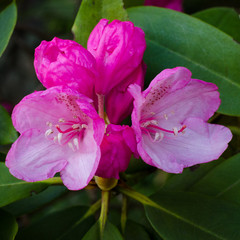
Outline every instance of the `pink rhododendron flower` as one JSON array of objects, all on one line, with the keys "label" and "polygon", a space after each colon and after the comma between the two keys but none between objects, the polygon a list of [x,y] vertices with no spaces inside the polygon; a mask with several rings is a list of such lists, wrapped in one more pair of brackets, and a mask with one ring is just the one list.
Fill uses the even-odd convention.
[{"label": "pink rhododendron flower", "polygon": [[95,90],[97,94],[107,95],[114,87],[128,80],[125,80],[130,74],[134,72],[137,67],[142,63],[143,54],[145,50],[146,46],[143,30],[139,28],[134,26],[132,22],[122,22],[118,20],[115,20],[110,23],[106,19],[102,19],[96,26],[93,30],[89,37],[88,41],[87,48],[95,58],[96,60],[98,76],[98,79],[95,84]]},{"label": "pink rhododendron flower", "polygon": [[182,6],[183,0],[145,0],[145,5],[149,5],[154,6],[167,8],[172,9],[178,11],[183,11],[182,8]]},{"label": "pink rhododendron flower", "polygon": [[104,178],[114,178],[119,179],[119,172],[124,172],[127,168],[132,155],[132,151],[134,151],[134,146],[136,146],[136,141],[134,137],[134,133],[129,126],[122,126],[109,124],[106,130],[106,133],[102,142],[101,147],[101,158],[99,166],[97,170],[96,175]]},{"label": "pink rhododendron flower", "polygon": [[136,134],[137,148],[140,155],[146,163],[171,173],[181,173],[183,168],[217,159],[223,153],[232,137],[230,130],[224,126],[212,124],[206,122],[214,113],[218,108],[220,104],[219,94],[216,85],[191,78],[191,72],[185,68],[181,67],[171,69],[166,69],[156,76],[147,89],[141,93],[140,87],[136,85],[132,85],[128,88],[134,98],[134,109],[132,115],[132,126]]},{"label": "pink rhododendron flower", "polygon": [[12,116],[14,127],[22,134],[12,146],[6,158],[6,165],[15,177],[28,181],[38,181],[53,177],[59,171],[64,184],[71,190],[76,190],[84,188],[93,177],[99,164],[100,156],[100,145],[104,134],[105,126],[103,119],[100,118],[92,105],[90,99],[76,92],[64,87],[53,87],[43,91],[35,92],[25,97],[14,109]]},{"label": "pink rhododendron flower", "polygon": [[84,49],[81,45],[73,41],[54,38],[51,42],[43,41],[35,51],[35,57],[34,64],[37,75],[39,79],[46,88],[54,86],[67,86],[80,92],[93,99],[96,107],[98,107],[96,93],[105,95],[106,111],[111,122],[118,125],[123,119],[131,113],[133,97],[128,93],[127,88],[131,83],[136,83],[143,87],[144,74],[142,58],[146,45],[144,37],[144,33],[140,28],[136,27],[130,22],[123,22],[115,20],[108,24],[108,20],[102,19],[93,30],[88,41],[88,50]]}]

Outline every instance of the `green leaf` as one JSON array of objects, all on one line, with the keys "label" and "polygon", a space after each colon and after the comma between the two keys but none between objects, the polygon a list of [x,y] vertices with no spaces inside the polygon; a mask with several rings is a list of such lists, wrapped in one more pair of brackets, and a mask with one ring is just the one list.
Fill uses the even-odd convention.
[{"label": "green leaf", "polygon": [[240,42],[240,19],[238,13],[233,9],[231,8],[217,7],[215,8],[207,9],[193,14],[193,16],[202,20],[216,27],[231,36],[237,41]]},{"label": "green leaf", "polygon": [[[31,196],[27,198],[14,202],[4,207],[4,210],[6,210],[15,216],[19,216],[33,211],[49,203],[58,198],[68,191],[65,186],[50,186],[45,190],[36,195]],[[53,210],[53,207],[51,207],[51,210]]]},{"label": "green leaf", "polygon": [[26,182],[18,179],[14,177],[10,174],[8,169],[5,165],[4,163],[0,163],[0,207],[4,206],[20,199],[22,199],[32,195],[33,193],[37,193],[42,191],[47,187],[50,185],[58,182],[58,178],[52,178],[53,181],[49,180],[38,182]]},{"label": "green leaf", "polygon": [[14,2],[11,4],[5,9],[0,13],[0,58],[8,43],[14,29],[16,23],[17,17],[17,8],[15,2]]},{"label": "green leaf", "polygon": [[240,204],[240,153],[226,160],[214,168],[210,171],[202,178],[192,186],[189,190],[192,191],[205,194],[210,196],[214,196],[230,201]]},{"label": "green leaf", "polygon": [[104,231],[104,235],[103,235],[102,239],[100,237],[100,224],[98,220],[86,234],[83,238],[83,240],[101,240],[123,240],[123,239],[119,231],[116,226],[115,226],[108,221],[106,223]]},{"label": "green leaf", "polygon": [[11,240],[15,239],[15,237],[17,233],[18,229],[18,225],[14,217],[5,211],[1,209],[0,210],[0,239],[3,240]]},{"label": "green leaf", "polygon": [[178,66],[184,66],[190,69],[193,74],[193,78],[197,78],[206,81],[212,82],[218,85],[221,97],[222,103],[219,109],[221,113],[240,116],[240,110],[239,106],[240,102],[240,67],[240,45],[233,41],[231,37],[214,27],[195,18],[179,12],[163,8],[149,7],[136,7],[128,10],[129,17],[135,24],[143,29],[146,35],[147,48],[144,57],[147,67],[147,74],[148,80],[152,79],[162,70],[166,68],[172,68]]},{"label": "green leaf", "polygon": [[8,144],[14,142],[17,138],[17,133],[12,124],[11,118],[10,117],[6,110],[1,106],[0,107],[0,145],[3,145]]},{"label": "green leaf", "polygon": [[64,240],[62,239],[69,240],[67,239],[76,240],[81,239],[84,235],[87,232],[94,222],[94,217],[89,217],[81,221],[81,217],[87,212],[87,207],[77,206],[47,215],[42,218],[27,228],[20,231],[17,237],[18,240],[24,239],[47,240]]},{"label": "green leaf", "polygon": [[90,34],[93,29],[99,21],[100,19],[105,18],[111,21],[115,19],[119,20],[124,21],[128,19],[126,10],[123,8],[123,4],[122,0],[83,0],[80,7],[78,12],[74,23],[72,29],[73,32],[75,37],[75,41],[79,43],[83,46],[86,47],[87,45],[87,41]]},{"label": "green leaf", "polygon": [[151,240],[151,239],[144,227],[137,223],[133,221],[129,220],[128,220],[126,225],[125,236],[124,240],[131,240],[135,239],[140,240]]},{"label": "green leaf", "polygon": [[202,164],[189,168],[184,169],[183,173],[171,175],[171,176],[166,182],[164,186],[163,186],[161,190],[168,191],[188,191],[195,184],[211,171],[215,169],[218,165],[225,161],[225,159],[218,159],[218,160],[207,163]]},{"label": "green leaf", "polygon": [[170,240],[189,239],[206,239],[211,240],[222,239],[236,240],[240,239],[239,223],[240,219],[240,208],[235,205],[233,205],[219,199],[215,199],[201,195],[200,194],[179,192],[177,193],[172,192],[168,193],[155,194],[152,199],[161,206],[158,209],[147,206],[145,207],[147,216],[154,229],[164,239]]}]

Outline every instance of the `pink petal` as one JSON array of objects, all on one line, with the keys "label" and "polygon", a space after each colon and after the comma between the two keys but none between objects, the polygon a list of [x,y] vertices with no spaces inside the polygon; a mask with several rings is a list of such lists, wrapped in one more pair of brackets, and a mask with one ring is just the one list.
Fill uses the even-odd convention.
[{"label": "pink petal", "polygon": [[[88,185],[88,184],[95,174],[98,166],[101,154],[100,151],[100,147],[96,141],[94,137],[94,132],[92,128],[88,128],[84,137],[82,141],[79,145],[79,150],[73,153],[71,149],[68,149],[69,154],[67,166],[61,171],[61,177],[65,186],[71,190],[78,190],[83,188]],[[101,139],[103,137],[103,133],[102,135]]]},{"label": "pink petal", "polygon": [[129,22],[123,22],[115,20],[108,24],[108,20],[102,19],[95,27],[90,35],[88,42],[88,49],[96,59],[97,66],[97,70],[99,74],[98,78],[95,85],[95,89],[96,93],[105,95],[110,92],[113,88],[121,83],[129,75],[138,67],[142,60],[143,54],[146,47],[144,36],[144,32],[140,28],[134,27],[133,23]]},{"label": "pink petal", "polygon": [[9,169],[12,175],[20,179],[31,182],[38,181],[53,177],[56,173],[60,171],[66,166],[67,162],[66,155],[63,148],[49,140],[45,138],[43,134],[39,130],[33,129],[24,132],[12,146],[6,158],[6,165]]},{"label": "pink petal", "polygon": [[116,124],[120,124],[125,118],[131,114],[133,107],[133,98],[131,94],[127,91],[129,85],[132,84],[136,84],[142,87],[143,89],[144,79],[144,72],[145,72],[143,64],[140,64],[138,68],[126,78],[124,83],[121,83],[110,91],[110,93],[106,96],[105,100],[106,112],[109,119],[111,123]]},{"label": "pink petal", "polygon": [[114,178],[119,179],[119,172],[122,172],[126,170],[130,161],[132,152],[125,140],[126,136],[127,138],[129,133],[127,130],[131,127],[125,126],[121,126],[109,124],[107,128],[107,131],[102,142],[101,147],[101,159],[97,170],[96,175],[105,178]]},{"label": "pink petal", "polygon": [[[191,79],[191,73],[185,68],[179,67],[177,68],[164,70],[152,81],[149,87],[145,90],[143,94],[146,98],[144,105],[142,106],[143,110],[142,115],[151,117],[153,112],[165,127],[176,127],[170,124],[182,123],[187,117],[195,117],[200,118],[206,121],[211,117],[218,108],[220,104],[219,94],[217,86],[215,84],[209,83],[199,80]],[[171,71],[171,74],[167,75],[164,73]],[[168,118],[165,122],[164,116]]]},{"label": "pink petal", "polygon": [[154,6],[167,8],[172,9],[178,11],[183,11],[182,6],[182,4],[183,0],[145,0],[145,4],[143,5],[149,5]]},{"label": "pink petal", "polygon": [[232,135],[229,129],[223,126],[205,123],[203,120],[196,118],[188,118],[184,123],[187,127],[184,134],[180,133],[176,136],[168,134],[164,137],[162,141],[156,142],[151,141],[151,139],[148,135],[144,135],[141,143],[138,147],[141,152],[145,152],[144,158],[140,152],[140,154],[147,163],[162,169],[167,172],[174,173],[178,173],[182,172],[183,168],[192,166],[201,163],[203,163],[218,159],[228,146],[228,142],[232,139]]},{"label": "pink petal", "polygon": [[[85,102],[92,112],[95,112],[90,104],[91,100],[84,96],[64,87],[54,87],[43,91],[35,92],[23,98],[19,104],[15,106],[12,116],[13,123],[16,130],[21,133],[31,128],[42,129],[46,131],[49,127],[47,126],[47,122],[56,123],[60,120],[58,119],[64,118],[68,119],[76,115],[80,114],[81,110],[79,108],[77,109],[75,104],[71,103],[67,100],[63,101],[59,101],[62,97],[71,99],[80,99],[80,102]],[[75,107],[77,111],[73,111],[72,107]]]},{"label": "pink petal", "polygon": [[73,41],[69,40],[63,40],[55,37],[51,42],[44,41],[36,48],[35,52],[35,56],[34,65],[36,72],[38,78],[46,88],[57,86],[67,86],[80,92],[92,98],[93,96],[93,87],[95,79],[96,72],[95,71],[96,66],[95,60],[91,54],[79,44]]}]

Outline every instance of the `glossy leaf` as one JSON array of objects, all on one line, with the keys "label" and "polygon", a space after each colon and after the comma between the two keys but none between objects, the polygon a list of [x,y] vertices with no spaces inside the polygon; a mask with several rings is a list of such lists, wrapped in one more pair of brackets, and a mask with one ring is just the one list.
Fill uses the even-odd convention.
[{"label": "glossy leaf", "polygon": [[15,3],[14,2],[11,4],[5,9],[0,13],[0,57],[7,46],[7,45],[11,36],[15,26],[17,18],[17,8]]},{"label": "glossy leaf", "polygon": [[94,222],[94,218],[90,217],[86,219],[81,221],[82,216],[84,215],[88,208],[77,206],[50,214],[42,218],[27,228],[21,231],[18,235],[17,240],[25,239],[46,240],[66,240],[68,239],[75,240],[81,239],[91,226]]},{"label": "glossy leaf", "polygon": [[135,239],[140,240],[151,240],[150,236],[144,228],[144,227],[137,223],[132,221],[127,221],[125,233],[125,240],[131,240]]},{"label": "glossy leaf", "polygon": [[123,21],[128,19],[126,10],[123,8],[123,4],[122,0],[97,0],[99,1],[91,0],[83,0],[80,7],[78,12],[74,23],[72,29],[73,32],[75,37],[75,41],[86,47],[88,38],[91,32],[100,19],[105,18],[111,21],[115,19],[121,20]]},{"label": "glossy leaf", "polygon": [[14,142],[17,138],[17,133],[12,124],[11,118],[10,117],[6,110],[1,106],[0,107],[0,145],[3,145],[8,144]]},{"label": "glossy leaf", "polygon": [[238,13],[233,9],[231,8],[217,7],[216,8],[212,8],[201,11],[194,14],[193,15],[193,16],[202,20],[205,22],[210,24],[216,27],[231,36],[237,41],[240,43],[240,19]]},{"label": "glossy leaf", "polygon": [[53,178],[53,181],[49,180],[38,182],[26,182],[18,179],[14,177],[10,174],[8,169],[5,165],[4,163],[0,163],[0,207],[4,206],[20,199],[22,199],[32,195],[33,193],[37,193],[40,192],[50,185],[55,184],[59,181],[58,180]]},{"label": "glossy leaf", "polygon": [[193,185],[199,181],[206,175],[211,171],[215,169],[218,165],[225,161],[224,159],[220,159],[215,161],[194,166],[193,167],[184,169],[183,173],[181,174],[172,174],[167,180],[165,184],[162,188],[161,190],[168,191],[188,191]]},{"label": "glossy leaf", "polygon": [[106,223],[103,236],[104,237],[100,238],[100,229],[99,227],[100,225],[98,220],[86,234],[83,239],[84,240],[104,240],[123,240],[123,239],[119,231],[116,226],[115,226],[108,221]]},{"label": "glossy leaf", "polygon": [[[33,195],[27,198],[19,200],[8,205],[3,208],[15,216],[19,216],[24,214],[29,213],[55,200],[61,196],[68,191],[65,186],[49,186],[47,189],[35,195]],[[51,207],[52,211],[53,207]]]},{"label": "glossy leaf", "polygon": [[18,225],[14,217],[7,212],[1,209],[0,210],[0,239],[3,240],[13,240],[15,237],[17,233],[18,229]]},{"label": "glossy leaf", "polygon": [[146,206],[146,213],[149,220],[156,232],[164,239],[170,240],[189,239],[206,239],[211,240],[222,239],[236,240],[240,238],[239,224],[240,218],[240,207],[225,202],[219,199],[216,199],[193,193],[176,192],[166,193],[156,194],[151,198],[161,207],[157,208]]},{"label": "glossy leaf", "polygon": [[214,27],[195,18],[179,12],[163,8],[145,7],[135,7],[128,10],[129,17],[135,24],[143,29],[146,35],[147,47],[144,58],[147,65],[147,74],[148,80],[152,79],[162,70],[166,68],[172,68],[178,66],[184,66],[190,69],[193,74],[193,78],[197,78],[206,81],[212,82],[218,85],[222,102],[218,112],[226,114],[240,116],[240,107],[239,109],[240,99],[239,97],[240,93],[240,45],[233,41],[231,37]]},{"label": "glossy leaf", "polygon": [[193,185],[189,190],[192,191],[202,193],[211,196],[219,197],[220,198],[240,204],[240,153],[226,160],[214,168],[210,171],[202,178]]}]

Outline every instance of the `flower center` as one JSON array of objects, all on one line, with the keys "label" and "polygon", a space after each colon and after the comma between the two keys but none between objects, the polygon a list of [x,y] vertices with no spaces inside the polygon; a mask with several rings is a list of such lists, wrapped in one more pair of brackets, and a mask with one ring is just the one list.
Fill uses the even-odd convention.
[{"label": "flower center", "polygon": [[46,125],[50,128],[45,131],[45,137],[61,145],[69,144],[67,145],[74,151],[78,150],[79,148],[79,143],[81,142],[84,135],[85,130],[88,126],[87,123],[81,123],[80,119],[78,118],[77,117],[75,121],[67,121],[63,118],[59,118],[57,125],[50,122],[46,122]]},{"label": "flower center", "polygon": [[[149,136],[153,142],[160,141],[163,139],[166,134],[172,134],[176,136],[179,133],[184,133],[185,128],[186,130],[186,125],[182,125],[180,128],[174,127],[171,130],[160,127],[158,121],[154,119],[146,119],[148,120],[143,120],[140,122],[140,126],[141,130]],[[165,120],[168,120],[167,116],[164,115]]]}]

